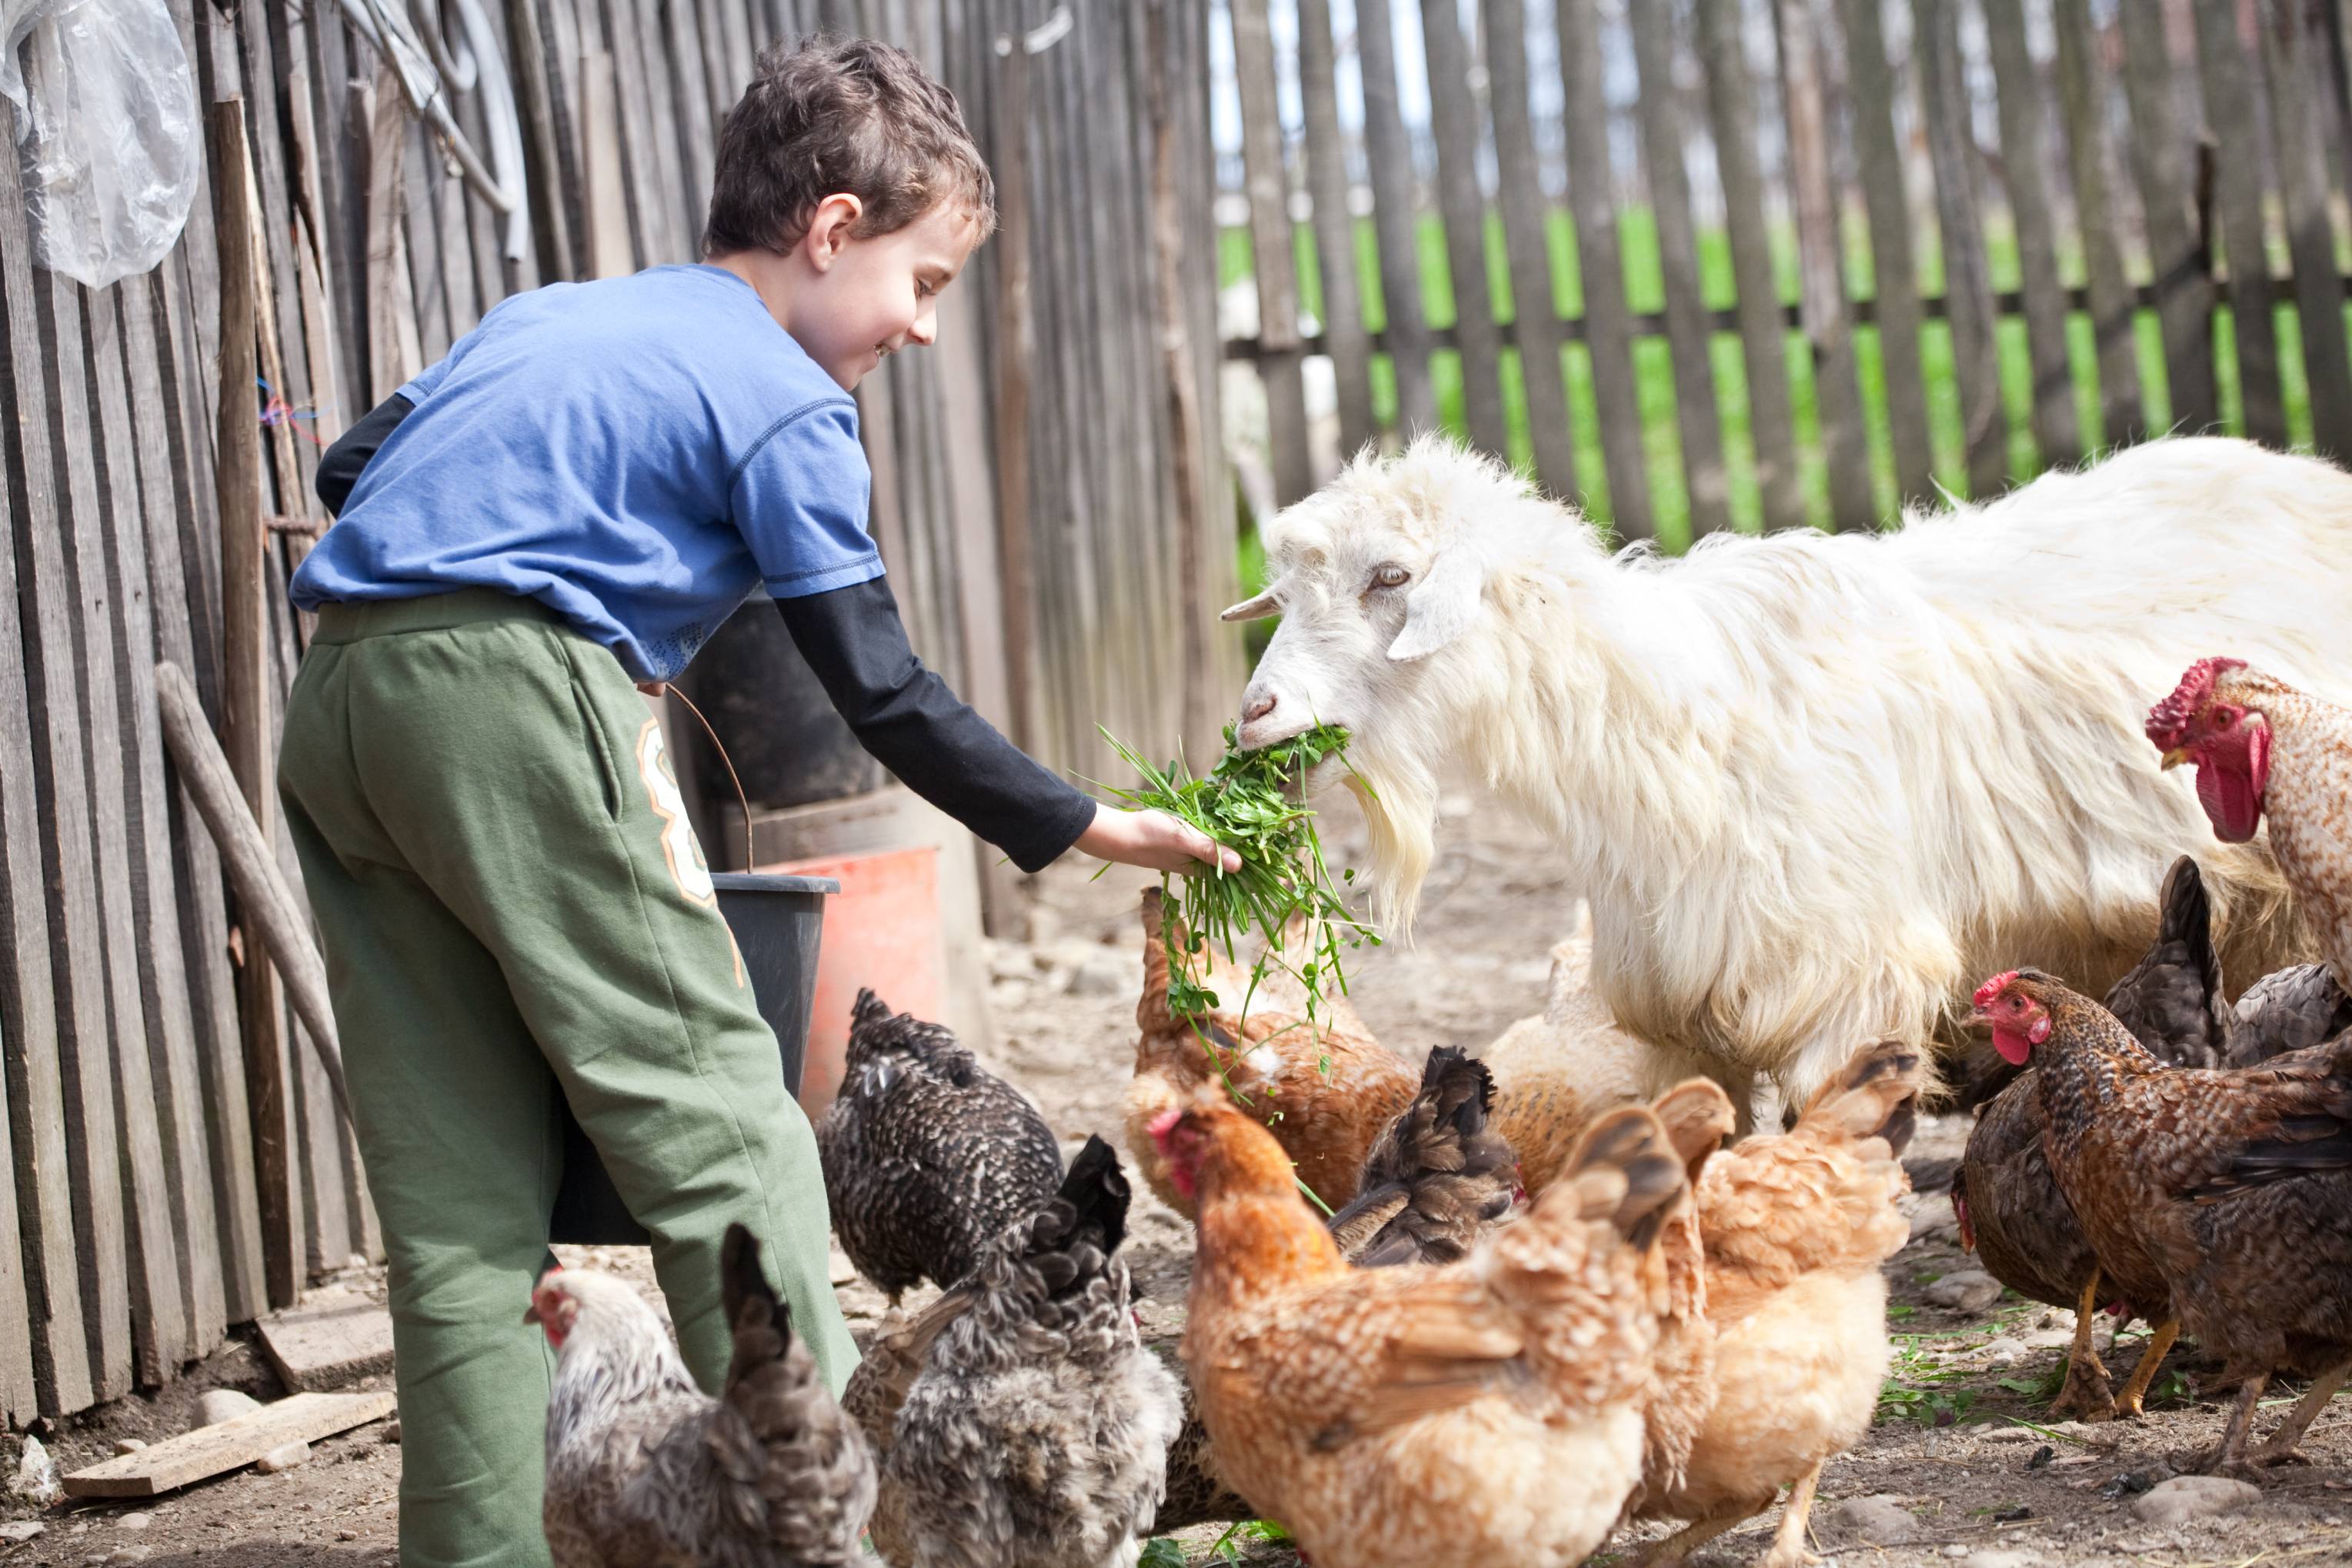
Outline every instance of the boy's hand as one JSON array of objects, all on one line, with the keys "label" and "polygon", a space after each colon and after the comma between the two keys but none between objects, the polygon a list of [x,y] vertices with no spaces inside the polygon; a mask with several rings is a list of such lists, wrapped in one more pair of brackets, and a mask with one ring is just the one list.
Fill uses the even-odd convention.
[{"label": "boy's hand", "polygon": [[1076,839],[1076,847],[1098,858],[1166,872],[1192,873],[1221,862],[1226,872],[1239,871],[1243,861],[1235,851],[1214,844],[1206,835],[1172,816],[1157,810],[1131,811],[1098,805],[1093,823]]}]

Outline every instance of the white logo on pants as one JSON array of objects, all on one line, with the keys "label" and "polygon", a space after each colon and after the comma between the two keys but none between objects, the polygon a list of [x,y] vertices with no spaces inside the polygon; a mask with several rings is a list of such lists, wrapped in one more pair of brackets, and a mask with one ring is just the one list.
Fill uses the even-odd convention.
[{"label": "white logo on pants", "polygon": [[692,901],[708,906],[715,903],[715,894],[707,861],[692,828],[659,723],[648,719],[636,744],[636,763],[649,795],[653,810],[662,822],[661,842],[672,875],[680,890]]}]

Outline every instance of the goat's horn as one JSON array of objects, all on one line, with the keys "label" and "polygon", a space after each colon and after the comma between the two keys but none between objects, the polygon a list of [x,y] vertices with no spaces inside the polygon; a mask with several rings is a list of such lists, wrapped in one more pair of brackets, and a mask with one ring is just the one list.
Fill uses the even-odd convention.
[{"label": "goat's horn", "polygon": [[1273,588],[1269,588],[1223,611],[1219,619],[1225,622],[1233,622],[1269,617],[1280,613],[1280,605]]}]

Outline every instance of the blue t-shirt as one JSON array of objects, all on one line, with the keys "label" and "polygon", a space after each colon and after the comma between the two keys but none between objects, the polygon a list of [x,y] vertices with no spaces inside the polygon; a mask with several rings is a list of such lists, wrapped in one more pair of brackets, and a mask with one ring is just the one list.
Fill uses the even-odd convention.
[{"label": "blue t-shirt", "polygon": [[717,267],[670,265],[622,279],[550,286],[503,300],[443,359],[400,390],[415,406],[365,466],[340,517],[296,573],[289,588],[296,605],[410,597],[478,586],[538,599],[612,650],[637,680],[672,679],[757,584],[782,599],[871,581],[884,570],[866,527],[870,481],[852,400],[772,318],[747,282]]}]

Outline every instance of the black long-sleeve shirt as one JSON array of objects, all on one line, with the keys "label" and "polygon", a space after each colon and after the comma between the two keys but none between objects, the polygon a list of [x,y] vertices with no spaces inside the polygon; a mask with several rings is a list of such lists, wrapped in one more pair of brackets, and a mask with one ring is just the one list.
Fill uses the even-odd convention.
[{"label": "black long-sleeve shirt", "polygon": [[[1037,871],[1066,851],[1094,818],[1095,802],[1017,748],[954,693],[914,655],[887,579],[877,579],[819,594],[775,601],[794,644],[861,744],[907,786],[999,848],[1024,871]],[[339,515],[363,468],[414,405],[395,393],[353,425],[323,456],[314,487],[331,512]]]}]

